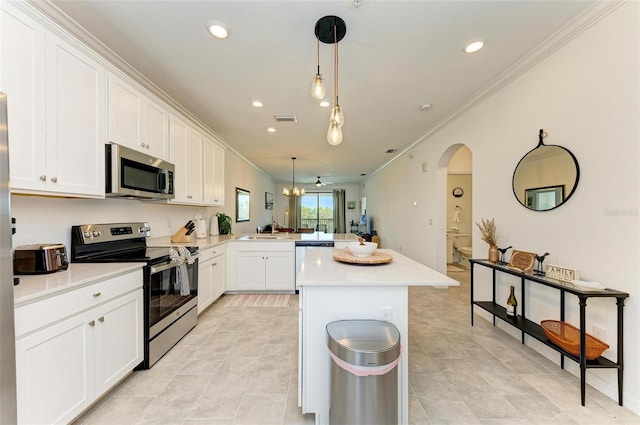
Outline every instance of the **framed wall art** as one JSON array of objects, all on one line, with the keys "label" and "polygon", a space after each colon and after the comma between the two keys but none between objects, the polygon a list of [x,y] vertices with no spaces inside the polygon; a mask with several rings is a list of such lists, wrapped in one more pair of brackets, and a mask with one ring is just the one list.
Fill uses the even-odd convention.
[{"label": "framed wall art", "polygon": [[236,222],[243,222],[250,221],[250,191],[236,187]]},{"label": "framed wall art", "polygon": [[273,208],[273,194],[268,192],[265,192],[265,209],[270,210],[274,209]]}]

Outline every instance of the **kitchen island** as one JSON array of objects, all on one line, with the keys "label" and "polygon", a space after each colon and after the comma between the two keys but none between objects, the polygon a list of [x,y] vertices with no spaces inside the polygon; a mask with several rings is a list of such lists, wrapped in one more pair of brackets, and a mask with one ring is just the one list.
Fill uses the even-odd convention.
[{"label": "kitchen island", "polygon": [[300,287],[299,349],[299,404],[303,413],[314,413],[316,424],[328,424],[330,407],[330,379],[331,361],[327,348],[326,324],[336,320],[367,319],[381,320],[384,316],[399,329],[403,351],[401,360],[398,366],[398,398],[399,414],[398,423],[408,423],[408,286],[432,286],[437,287],[460,286],[458,282],[395,251],[386,249],[377,250],[394,258],[390,263],[364,265],[336,261],[331,250],[309,248],[306,253],[297,283]]}]

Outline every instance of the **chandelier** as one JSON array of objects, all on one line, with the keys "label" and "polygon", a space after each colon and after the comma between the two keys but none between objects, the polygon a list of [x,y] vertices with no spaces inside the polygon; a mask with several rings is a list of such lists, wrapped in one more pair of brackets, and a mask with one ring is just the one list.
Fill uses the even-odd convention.
[{"label": "chandelier", "polygon": [[319,43],[320,41],[326,44],[334,44],[334,105],[331,111],[327,136],[328,143],[332,145],[338,145],[343,141],[342,128],[344,121],[344,117],[342,109],[339,103],[338,64],[338,44],[344,37],[346,33],[346,24],[342,19],[336,16],[329,15],[322,18],[317,21],[315,27],[315,33],[318,40],[318,63],[317,72],[314,78],[312,86],[312,96],[317,99],[324,97],[324,92],[323,79],[320,73],[319,58]]},{"label": "chandelier", "polygon": [[293,165],[292,183],[292,187],[290,188],[285,187],[283,190],[283,195],[287,196],[288,197],[299,197],[305,194],[305,192],[303,188],[298,189],[295,185],[295,163],[296,157],[292,157]]}]

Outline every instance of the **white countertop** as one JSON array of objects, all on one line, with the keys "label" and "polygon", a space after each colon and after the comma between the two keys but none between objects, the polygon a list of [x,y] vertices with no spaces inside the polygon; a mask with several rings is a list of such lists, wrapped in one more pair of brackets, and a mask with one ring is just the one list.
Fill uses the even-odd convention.
[{"label": "white countertop", "polygon": [[206,238],[197,238],[192,233],[190,242],[175,243],[171,241],[171,236],[151,237],[146,240],[147,247],[166,247],[183,245],[181,246],[191,246],[198,247],[200,251],[225,243],[230,240],[236,240],[236,235],[227,235],[209,236]]},{"label": "white countertop", "polygon": [[324,286],[339,285],[374,286],[436,286],[440,287],[459,286],[459,282],[452,279],[395,251],[388,249],[380,249],[380,251],[391,255],[393,259],[390,263],[384,264],[363,265],[339,262],[333,258],[333,250],[308,248],[296,282],[297,286]]},{"label": "white countertop", "polygon": [[230,241],[257,241],[280,242],[313,241],[357,241],[358,235],[351,233],[326,233],[322,232],[306,233],[291,233],[277,232],[273,234],[269,232],[264,233],[255,233],[235,235],[227,235],[209,236],[206,238],[198,239],[192,233],[190,242],[175,243],[171,241],[171,236],[153,237],[147,239],[147,246],[152,247],[166,247],[178,245],[198,247],[201,251]]},{"label": "white countertop", "polygon": [[56,293],[70,290],[82,286],[110,278],[139,269],[145,265],[145,263],[71,263],[67,270],[48,274],[32,275],[19,275],[20,280],[20,284],[14,287],[14,299],[15,307],[33,300],[49,296]]}]

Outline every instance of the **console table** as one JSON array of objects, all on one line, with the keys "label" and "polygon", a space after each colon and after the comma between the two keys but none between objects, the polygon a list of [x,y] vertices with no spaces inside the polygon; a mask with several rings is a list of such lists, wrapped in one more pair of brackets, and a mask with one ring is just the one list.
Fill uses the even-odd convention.
[{"label": "console table", "polygon": [[[521,330],[523,345],[525,341],[525,335],[529,335],[544,344],[558,351],[561,356],[561,368],[564,368],[564,358],[567,357],[579,363],[580,367],[581,393],[581,404],[585,406],[586,368],[615,368],[618,372],[618,397],[619,405],[623,406],[623,313],[624,299],[629,297],[630,294],[610,289],[596,290],[579,289],[572,284],[549,278],[528,274],[509,268],[505,265],[492,263],[487,260],[470,259],[471,323],[473,327],[473,306],[477,306],[492,314],[494,327],[496,322],[496,317]],[[576,357],[551,342],[540,325],[526,318],[525,283],[534,284],[539,284],[559,290],[560,294],[560,320],[565,321],[565,294],[569,293],[578,297],[580,321],[579,325],[580,333],[580,356]],[[585,327],[587,298],[615,298],[617,306],[617,361],[614,362],[601,356],[593,360],[586,360],[586,344]],[[520,277],[521,309],[521,314],[514,318],[507,316],[506,308],[496,303],[496,276],[498,272]],[[491,301],[474,301],[474,265],[476,265],[492,269],[492,284],[493,292]]]}]

